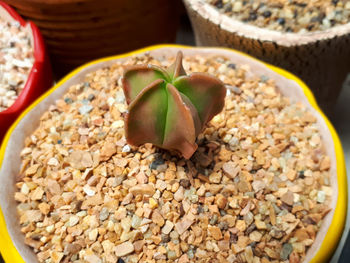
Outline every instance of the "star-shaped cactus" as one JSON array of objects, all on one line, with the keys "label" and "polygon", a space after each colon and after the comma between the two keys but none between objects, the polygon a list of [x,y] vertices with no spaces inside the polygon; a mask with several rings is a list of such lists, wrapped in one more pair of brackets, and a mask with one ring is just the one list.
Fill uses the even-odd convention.
[{"label": "star-shaped cactus", "polygon": [[204,73],[193,73],[187,76],[182,64],[182,52],[178,52],[175,63],[166,69],[151,65],[137,65],[127,68],[124,73],[123,80],[123,88],[126,99],[129,106],[125,119],[125,129],[127,142],[131,145],[137,146],[147,143],[151,143],[163,149],[174,150],[181,153],[188,160],[197,149],[196,138],[210,120],[223,109],[226,92],[224,84],[216,78]]}]

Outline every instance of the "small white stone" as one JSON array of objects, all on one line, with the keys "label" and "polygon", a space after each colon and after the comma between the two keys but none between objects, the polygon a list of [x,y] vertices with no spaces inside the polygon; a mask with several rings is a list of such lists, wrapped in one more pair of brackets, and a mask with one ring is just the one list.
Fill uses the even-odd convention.
[{"label": "small white stone", "polygon": [[79,217],[75,215],[74,215],[70,217],[69,220],[69,226],[72,227],[76,225],[76,223],[77,225],[79,221]]},{"label": "small white stone", "polygon": [[124,121],[122,120],[116,120],[118,121],[114,121],[111,126],[112,129],[115,129],[124,127]]},{"label": "small white stone", "polygon": [[54,166],[58,166],[59,164],[58,160],[55,158],[50,158],[48,162],[48,165]]},{"label": "small white stone", "polygon": [[53,233],[55,229],[54,225],[50,225],[46,227],[46,231],[49,233]]},{"label": "small white stone", "polygon": [[324,191],[318,191],[317,194],[317,202],[322,203],[326,202],[325,201],[326,195]]},{"label": "small white stone", "polygon": [[131,151],[131,149],[129,145],[125,145],[122,149],[123,154],[124,153],[127,153]]},{"label": "small white stone", "polygon": [[23,183],[22,187],[21,188],[21,193],[25,194],[25,195],[29,194],[29,189],[26,183]]},{"label": "small white stone", "polygon": [[234,3],[233,7],[233,11],[236,12],[240,12],[242,8],[242,2],[238,1]]},{"label": "small white stone", "polygon": [[89,240],[91,241],[95,241],[97,237],[98,233],[98,229],[96,228],[90,231],[88,237],[89,235]]},{"label": "small white stone", "polygon": [[94,106],[88,105],[84,105],[80,107],[79,110],[80,114],[83,115],[84,115],[92,111],[93,107]]},{"label": "small white stone", "polygon": [[92,189],[91,189],[89,185],[85,185],[83,188],[84,192],[89,196],[94,196],[96,192]]},{"label": "small white stone", "polygon": [[165,234],[169,234],[173,228],[174,226],[174,224],[170,221],[168,219],[162,229],[162,233]]}]

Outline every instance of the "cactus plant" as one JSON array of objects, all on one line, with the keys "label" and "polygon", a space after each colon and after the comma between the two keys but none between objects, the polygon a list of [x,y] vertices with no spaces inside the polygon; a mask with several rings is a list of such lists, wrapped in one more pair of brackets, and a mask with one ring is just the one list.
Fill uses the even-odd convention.
[{"label": "cactus plant", "polygon": [[210,120],[223,109],[226,92],[224,84],[219,80],[207,74],[201,73],[193,73],[188,76],[185,71],[182,65],[182,60],[183,54],[179,52],[174,63],[169,68],[165,69],[152,65],[137,65],[127,68],[124,73],[123,80],[123,88],[128,106],[128,112],[125,117],[125,131],[127,142],[131,145],[137,146],[147,143],[151,143],[163,149],[174,150],[180,153],[188,160],[197,149],[196,138]]}]

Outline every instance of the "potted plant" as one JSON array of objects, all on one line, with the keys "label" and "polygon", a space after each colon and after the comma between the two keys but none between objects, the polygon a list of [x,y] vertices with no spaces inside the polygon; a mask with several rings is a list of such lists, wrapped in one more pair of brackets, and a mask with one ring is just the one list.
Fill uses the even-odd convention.
[{"label": "potted plant", "polygon": [[[313,91],[319,104],[327,113],[331,113],[350,68],[349,60],[344,58],[350,57],[350,52],[347,46],[350,29],[349,23],[342,24],[346,20],[346,9],[344,1],[325,1],[317,3],[315,7],[312,1],[286,3],[285,7],[279,3],[267,1],[265,5],[258,5],[252,1],[243,6],[242,1],[235,3],[228,1],[184,0],[194,31],[197,45],[210,46],[223,46],[238,49],[260,59],[288,70],[300,77]],[[342,21],[337,21],[339,15],[345,12]],[[337,13],[337,19],[332,15]]]},{"label": "potted plant", "polygon": [[128,54],[99,60],[78,68],[66,77],[44,96],[38,100],[16,121],[1,147],[0,204],[3,215],[0,219],[1,251],[8,262],[31,262],[44,261],[49,258],[55,262],[79,261],[96,262],[106,261],[117,262],[157,261],[200,262],[215,258],[219,261],[266,262],[270,260],[300,262],[324,262],[330,258],[340,238],[345,222],[347,193],[344,158],[338,136],[329,122],[319,109],[310,90],[297,78],[289,73],[232,50],[216,48],[194,48],[178,46],[154,46]]}]

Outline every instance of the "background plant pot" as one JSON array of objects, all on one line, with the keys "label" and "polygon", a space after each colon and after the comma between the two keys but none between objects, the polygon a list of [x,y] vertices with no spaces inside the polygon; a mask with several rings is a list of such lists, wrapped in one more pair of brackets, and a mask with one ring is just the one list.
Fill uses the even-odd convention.
[{"label": "background plant pot", "polygon": [[267,62],[289,70],[305,81],[314,93],[320,106],[328,113],[331,113],[333,107],[341,90],[342,84],[350,70],[350,23],[343,25],[334,27],[325,31],[318,31],[302,34],[277,32],[254,26],[241,22],[220,13],[217,9],[201,0],[184,0],[195,34],[196,44],[200,46],[223,46],[237,49],[252,55]]},{"label": "background plant pot", "polygon": [[10,4],[22,15],[32,20],[40,29],[48,46],[54,69],[55,75],[60,76],[77,66],[96,58],[124,52],[155,43],[169,43],[175,40],[178,21],[178,0],[157,0],[147,1],[147,5],[144,0],[23,0],[5,0]]},{"label": "background plant pot", "polygon": [[191,48],[180,46],[155,46],[127,54],[103,59],[92,62],[77,69],[64,78],[52,89],[28,108],[14,124],[5,139],[0,150],[0,237],[0,250],[7,262],[37,262],[33,251],[24,244],[23,237],[17,220],[12,219],[17,217],[14,195],[16,176],[19,172],[21,160],[20,153],[24,146],[24,141],[38,126],[40,118],[45,111],[67,92],[70,87],[83,81],[86,74],[111,65],[118,61],[125,61],[131,56],[145,52],[149,52],[156,58],[173,56],[181,49],[185,56],[211,56],[215,55],[224,56],[237,65],[248,65],[254,74],[263,75],[275,80],[278,88],[283,95],[289,97],[292,102],[302,102],[317,119],[317,124],[324,142],[326,152],[331,160],[331,185],[333,193],[331,204],[331,211],[327,214],[317,235],[314,243],[308,251],[304,262],[328,262],[339,241],[344,227],[347,201],[347,185],[343,152],[339,139],[333,127],[319,109],[310,90],[296,77],[286,71],[262,63],[252,58],[233,50],[213,48]]},{"label": "background plant pot", "polygon": [[34,100],[51,87],[52,83],[52,76],[51,67],[44,43],[43,39],[37,27],[31,22],[26,22],[11,8],[6,4],[0,1],[0,16],[9,21],[18,21],[22,27],[31,32],[32,38],[32,43],[34,46],[34,63],[27,79],[27,81],[22,91],[13,105],[7,109],[0,112],[0,143],[7,130],[14,121],[26,107],[30,105]]}]

